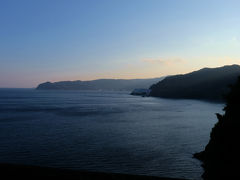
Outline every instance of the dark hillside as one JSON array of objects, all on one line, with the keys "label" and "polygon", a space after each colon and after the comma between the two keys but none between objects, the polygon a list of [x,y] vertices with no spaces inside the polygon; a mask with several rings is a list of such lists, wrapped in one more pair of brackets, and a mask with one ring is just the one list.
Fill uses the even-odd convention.
[{"label": "dark hillside", "polygon": [[229,92],[229,85],[236,82],[237,78],[240,74],[240,65],[230,65],[232,66],[227,66],[216,68],[205,68],[198,71],[194,71],[194,72],[182,75],[178,75],[167,77],[163,80],[158,83],[151,86],[151,96],[169,98],[174,98],[195,99],[218,100],[223,100],[223,95]]}]

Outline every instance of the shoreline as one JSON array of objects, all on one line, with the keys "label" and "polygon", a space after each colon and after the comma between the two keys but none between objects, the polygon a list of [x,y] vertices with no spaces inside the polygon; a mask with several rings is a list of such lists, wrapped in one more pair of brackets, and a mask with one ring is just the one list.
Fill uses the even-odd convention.
[{"label": "shoreline", "polygon": [[118,173],[93,172],[88,171],[76,170],[63,169],[46,167],[36,166],[26,165],[10,164],[0,163],[0,177],[9,178],[14,178],[12,177],[19,178],[52,178],[71,179],[92,180],[96,179],[115,180],[168,180],[182,180],[180,179],[172,178],[160,177],[141,175],[122,174]]}]

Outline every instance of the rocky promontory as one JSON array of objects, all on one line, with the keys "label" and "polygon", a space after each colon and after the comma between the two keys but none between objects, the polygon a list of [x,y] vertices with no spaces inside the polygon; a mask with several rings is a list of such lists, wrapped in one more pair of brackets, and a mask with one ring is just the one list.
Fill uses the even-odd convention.
[{"label": "rocky promontory", "polygon": [[194,157],[200,159],[203,163],[203,167],[205,171],[203,175],[203,179],[240,179],[240,77],[237,83],[231,87],[231,91],[226,97],[226,105],[224,109],[225,113],[223,115],[217,114],[218,121],[215,126],[214,126],[210,135],[210,140],[206,147],[204,151],[195,154]]}]

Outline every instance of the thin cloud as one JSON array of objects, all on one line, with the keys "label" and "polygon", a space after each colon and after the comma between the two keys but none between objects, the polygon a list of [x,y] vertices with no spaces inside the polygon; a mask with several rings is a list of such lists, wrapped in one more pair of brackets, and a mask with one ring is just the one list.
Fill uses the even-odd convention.
[{"label": "thin cloud", "polygon": [[180,58],[162,58],[154,59],[148,58],[150,59],[142,59],[142,62],[152,64],[154,64],[167,65],[165,66],[172,65],[185,63],[185,60]]}]

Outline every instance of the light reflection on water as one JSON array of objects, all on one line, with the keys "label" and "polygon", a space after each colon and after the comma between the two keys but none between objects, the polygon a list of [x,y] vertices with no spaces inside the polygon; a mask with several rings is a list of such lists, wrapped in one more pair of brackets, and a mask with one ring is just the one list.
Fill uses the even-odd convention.
[{"label": "light reflection on water", "polygon": [[214,113],[221,112],[223,105],[191,100],[170,100],[150,97],[146,98],[128,95],[128,92],[104,92],[82,91],[39,91],[31,89],[0,89],[0,162],[36,165],[96,171],[151,175],[169,177],[195,179],[199,179],[203,171],[198,160],[192,158],[192,154],[202,150],[207,143],[209,139],[210,130],[216,122]]}]

